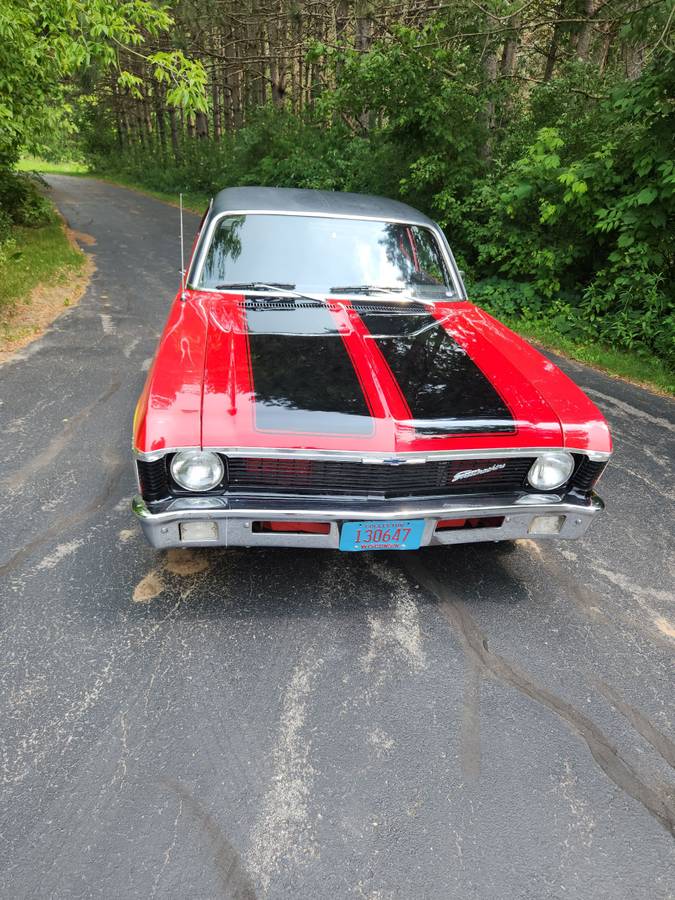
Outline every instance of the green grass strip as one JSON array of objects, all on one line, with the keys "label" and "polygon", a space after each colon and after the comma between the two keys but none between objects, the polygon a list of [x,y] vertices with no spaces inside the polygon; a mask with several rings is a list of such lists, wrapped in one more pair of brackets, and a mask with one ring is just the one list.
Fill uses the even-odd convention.
[{"label": "green grass strip", "polygon": [[28,172],[36,172],[48,174],[77,175],[82,175],[88,173],[88,168],[86,164],[74,161],[67,161],[55,163],[47,161],[35,156],[28,156],[21,159],[15,168],[19,171]]},{"label": "green grass strip", "polygon": [[580,343],[566,337],[543,325],[516,319],[499,318],[503,323],[526,339],[537,342],[547,349],[576,361],[586,364],[607,374],[618,377],[667,395],[675,395],[675,374],[669,371],[663,361],[651,355],[613,349],[598,343]]},{"label": "green grass strip", "polygon": [[72,246],[65,233],[62,222],[55,218],[53,222],[37,227],[15,226],[12,230],[12,244],[4,250],[4,259],[0,259],[0,324],[5,324],[7,319],[20,301],[27,300],[31,292],[38,284],[65,280],[70,272],[79,270],[84,262],[84,255]]}]

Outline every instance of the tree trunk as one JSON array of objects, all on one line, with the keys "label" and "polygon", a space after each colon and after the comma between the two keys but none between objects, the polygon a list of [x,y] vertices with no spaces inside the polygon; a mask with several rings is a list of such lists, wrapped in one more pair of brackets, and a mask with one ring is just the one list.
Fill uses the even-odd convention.
[{"label": "tree trunk", "polygon": [[[356,18],[355,49],[364,53],[368,51],[371,43],[373,30],[372,9],[370,2],[367,0],[358,0],[356,7]],[[370,110],[363,110],[359,117],[359,123],[363,131],[367,132],[371,129],[372,121],[372,116]]]},{"label": "tree trunk", "polygon": [[563,17],[564,9],[564,0],[560,0],[556,10],[556,20],[548,50],[545,69],[543,79],[546,82],[550,81],[553,75],[559,44],[563,29],[563,26],[559,20]]},{"label": "tree trunk", "polygon": [[285,83],[286,79],[285,63],[279,55],[285,43],[280,37],[280,23],[276,16],[281,14],[281,10],[275,10],[270,17],[267,27],[268,41],[269,76],[271,88],[271,95],[273,103],[277,106],[283,105],[286,91]]},{"label": "tree trunk", "polygon": [[521,22],[521,15],[519,14],[513,17],[511,24],[511,30],[508,34],[505,41],[500,66],[500,71],[502,75],[507,76],[513,75],[515,71]]},{"label": "tree trunk", "polygon": [[176,111],[174,107],[169,107],[169,113],[170,133],[173,155],[176,162],[180,161],[180,151],[179,132]]},{"label": "tree trunk", "polygon": [[211,77],[211,89],[212,111],[213,133],[214,140],[219,141],[222,132],[220,98],[220,92],[217,77],[217,70],[213,70]]},{"label": "tree trunk", "polygon": [[578,59],[585,62],[588,61],[593,27],[593,22],[598,6],[597,0],[585,0],[585,13],[586,19],[579,33],[576,46],[576,54]]},{"label": "tree trunk", "polygon": [[146,148],[146,141],[143,126],[143,117],[139,102],[137,101],[134,108],[134,117],[139,144],[144,151]]},{"label": "tree trunk", "polygon": [[[482,158],[486,161],[492,160],[492,134],[494,130],[495,122],[495,104],[494,99],[490,98],[486,102],[484,115],[487,135],[481,151]],[[485,76],[488,83],[488,93],[492,90],[496,79],[498,67],[496,49],[491,49],[484,55],[483,65]]]},{"label": "tree trunk", "polygon": [[598,55],[598,70],[600,75],[604,74],[610,54],[610,50],[615,36],[615,27],[612,23],[608,23],[604,30],[604,33],[601,46]]},{"label": "tree trunk", "polygon": [[157,126],[157,132],[159,145],[162,158],[165,159],[167,154],[166,131],[163,104],[163,97],[161,97],[155,92],[155,115]]},{"label": "tree trunk", "polygon": [[625,65],[626,77],[630,80],[635,80],[641,76],[644,63],[644,46],[640,45],[629,44],[625,48]]},{"label": "tree trunk", "polygon": [[197,138],[201,140],[208,138],[208,120],[206,114],[201,111],[197,111],[195,115],[195,130]]},{"label": "tree trunk", "polygon": [[124,126],[120,99],[116,84],[113,78],[111,87],[112,91],[112,102],[116,125],[116,134],[118,146],[121,153],[125,150],[125,141]]},{"label": "tree trunk", "polygon": [[368,50],[371,42],[373,29],[372,10],[369,0],[359,0],[356,5],[356,21],[355,48],[360,51],[365,52]]}]

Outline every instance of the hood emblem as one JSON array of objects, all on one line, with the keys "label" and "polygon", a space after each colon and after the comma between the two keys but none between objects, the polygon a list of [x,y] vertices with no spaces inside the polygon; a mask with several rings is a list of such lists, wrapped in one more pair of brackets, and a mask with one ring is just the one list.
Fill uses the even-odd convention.
[{"label": "hood emblem", "polygon": [[454,474],[452,480],[453,483],[457,481],[485,474],[502,469],[506,468],[506,463],[498,463],[484,468],[470,469],[460,471]]}]

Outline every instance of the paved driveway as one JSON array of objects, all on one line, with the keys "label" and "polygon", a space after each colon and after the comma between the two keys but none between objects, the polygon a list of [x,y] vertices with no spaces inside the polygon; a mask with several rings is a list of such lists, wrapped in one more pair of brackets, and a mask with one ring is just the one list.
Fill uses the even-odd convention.
[{"label": "paved driveway", "polygon": [[674,895],[672,832],[675,826],[673,722],[673,450],[675,404],[577,365],[562,364],[608,415],[616,437],[616,455],[600,486],[609,510],[581,543],[476,545],[401,555],[239,551],[158,554],[145,544],[128,508],[134,485],[129,447],[132,411],[178,278],[178,211],[159,202],[94,180],[52,177],[53,197],[73,228],[93,236],[96,272],[85,298],[17,359],[0,368],[1,457],[0,817],[0,895],[9,898],[395,898],[632,898],[664,898]]}]

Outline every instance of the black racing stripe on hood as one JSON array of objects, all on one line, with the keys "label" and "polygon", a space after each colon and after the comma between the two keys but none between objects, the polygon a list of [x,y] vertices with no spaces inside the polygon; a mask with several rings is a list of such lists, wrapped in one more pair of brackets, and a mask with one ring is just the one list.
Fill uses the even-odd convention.
[{"label": "black racing stripe on hood", "polygon": [[346,435],[371,435],[375,428],[361,386],[345,344],[328,309],[279,311],[246,309],[253,386],[255,397],[255,424],[260,431]]},{"label": "black racing stripe on hood", "polygon": [[361,318],[373,337],[399,385],[413,417],[411,423],[419,434],[430,436],[443,434],[480,433],[514,433],[515,425],[511,412],[490,382],[464,349],[448,333],[438,320],[429,314],[410,316],[400,313],[388,315],[361,313]]}]

